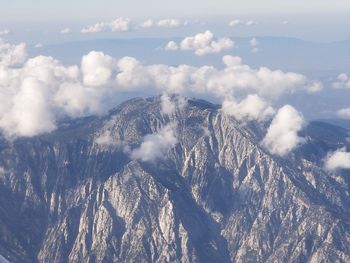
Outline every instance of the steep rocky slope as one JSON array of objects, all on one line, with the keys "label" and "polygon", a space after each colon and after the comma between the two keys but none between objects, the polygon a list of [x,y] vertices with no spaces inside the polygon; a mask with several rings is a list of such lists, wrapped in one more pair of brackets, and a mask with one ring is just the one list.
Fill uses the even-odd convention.
[{"label": "steep rocky slope", "polygon": [[[190,100],[184,109],[177,108],[175,113],[168,115],[162,114],[159,98],[132,99],[111,111],[108,116],[87,118],[64,123],[53,133],[28,139],[21,139],[11,142],[3,139],[0,144],[0,253],[11,262],[350,262],[350,175],[348,171],[331,174],[322,169],[322,160],[327,152],[349,144],[347,130],[321,123],[312,123],[302,132],[308,142],[286,158],[281,158],[271,155],[260,146],[260,142],[266,131],[266,125],[251,122],[244,124],[222,114],[217,106],[198,100]],[[171,122],[174,126],[177,143],[161,157],[153,161],[142,161],[130,157],[130,152],[142,143],[144,136],[156,133]]]}]

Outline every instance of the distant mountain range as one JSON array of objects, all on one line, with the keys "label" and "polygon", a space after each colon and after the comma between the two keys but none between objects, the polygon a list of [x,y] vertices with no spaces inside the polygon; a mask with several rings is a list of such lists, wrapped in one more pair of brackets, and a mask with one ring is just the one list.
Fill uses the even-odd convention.
[{"label": "distant mountain range", "polygon": [[[254,67],[263,66],[306,73],[327,75],[337,73],[345,70],[350,67],[350,63],[345,54],[350,54],[350,40],[326,43],[310,42],[294,38],[284,37],[257,37],[259,52],[252,52],[252,48],[249,43],[252,37],[232,37],[236,44],[236,48],[223,52],[223,54],[230,54],[241,56],[246,63]],[[169,52],[163,49],[169,40],[181,41],[181,38],[137,38],[133,39],[99,39],[64,43],[44,46],[40,48],[30,47],[30,55],[50,55],[58,58],[67,63],[76,63],[80,62],[81,56],[93,50],[103,51],[110,55],[118,57],[127,56],[134,56],[146,63],[162,63],[178,65],[178,64],[189,63],[193,65],[200,65],[208,63],[221,66],[221,57],[216,55],[210,55],[199,57],[190,52]]]},{"label": "distant mountain range", "polygon": [[[119,106],[104,117],[91,117],[62,123],[56,132],[32,138],[22,138],[12,142],[2,139],[0,145],[0,254],[11,262],[350,262],[350,170],[345,170],[332,174],[324,171],[322,159],[331,150],[350,146],[348,130],[322,122],[310,123],[301,133],[308,141],[286,158],[272,156],[259,145],[266,130],[266,125],[253,122],[243,124],[221,113],[217,106],[201,100],[189,100],[186,108],[178,108],[169,115],[162,113],[159,97],[144,99],[132,99]],[[173,133],[163,127],[171,127]]]}]

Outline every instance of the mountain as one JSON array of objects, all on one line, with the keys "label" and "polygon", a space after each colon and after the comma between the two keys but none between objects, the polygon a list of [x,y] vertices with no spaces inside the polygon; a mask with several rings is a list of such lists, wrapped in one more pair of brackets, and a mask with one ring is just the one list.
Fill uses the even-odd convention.
[{"label": "mountain", "polygon": [[[274,157],[259,145],[268,124],[250,123],[243,124],[222,113],[217,106],[201,100],[190,99],[186,108],[177,108],[175,112],[169,115],[162,114],[159,96],[146,99],[132,99],[122,104],[104,117],[91,117],[62,123],[55,132],[31,138],[24,138],[11,141],[0,139],[0,254],[11,262],[350,262],[350,172],[345,170],[335,174],[324,172],[322,160],[329,151],[345,146],[349,147],[349,130],[321,122],[310,123],[302,132],[307,142],[286,158]],[[157,133],[169,124],[173,125],[177,141],[175,145],[153,160],[132,158],[130,153],[139,148],[149,135]]]}]

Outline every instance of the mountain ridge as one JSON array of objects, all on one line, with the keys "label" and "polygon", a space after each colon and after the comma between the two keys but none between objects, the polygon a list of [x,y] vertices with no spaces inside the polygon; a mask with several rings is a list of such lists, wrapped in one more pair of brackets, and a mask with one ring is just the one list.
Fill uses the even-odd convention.
[{"label": "mountain ridge", "polygon": [[[185,108],[177,107],[174,113],[167,115],[162,113],[159,97],[133,99],[122,104],[106,116],[82,119],[70,126],[65,125],[53,133],[3,144],[0,150],[0,164],[2,168],[0,175],[0,226],[0,253],[12,262],[219,262],[321,262],[347,262],[350,258],[350,227],[348,219],[350,208],[348,170],[332,175],[325,172],[319,159],[328,151],[341,146],[349,146],[347,135],[331,125],[323,130],[312,123],[302,133],[309,141],[286,158],[280,158],[270,154],[259,144],[266,127],[253,122],[244,125],[220,112],[218,106],[199,100],[190,100]],[[168,123],[176,123],[175,132],[177,143],[153,161],[144,161],[130,157],[130,152],[140,147],[148,135],[159,133]],[[326,131],[331,133],[333,142],[324,141]],[[100,137],[107,134],[107,143],[97,143]]]}]

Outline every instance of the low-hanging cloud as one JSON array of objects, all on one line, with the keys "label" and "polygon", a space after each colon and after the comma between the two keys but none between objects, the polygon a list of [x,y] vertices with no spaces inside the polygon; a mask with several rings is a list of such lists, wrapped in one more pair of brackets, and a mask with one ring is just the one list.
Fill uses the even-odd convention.
[{"label": "low-hanging cloud", "polygon": [[166,18],[168,19],[162,19],[157,22],[157,26],[161,27],[170,28],[179,27],[187,24],[185,23],[187,22],[182,22],[178,19],[170,18]]},{"label": "low-hanging cloud", "polygon": [[234,116],[238,120],[248,121],[252,120],[263,121],[272,116],[275,112],[271,105],[266,101],[257,95],[255,93],[254,95],[250,94],[244,99],[240,102],[237,102],[233,99],[229,100],[229,99],[224,100],[222,107],[222,111],[227,114]]},{"label": "low-hanging cloud", "polygon": [[350,169],[350,152],[346,152],[346,150],[345,148],[341,148],[334,152],[329,153],[326,158],[325,161],[325,168],[330,171],[334,171],[340,169]]},{"label": "low-hanging cloud", "polygon": [[346,73],[342,73],[338,75],[336,81],[331,85],[335,88],[340,89],[350,89],[350,79]]},{"label": "low-hanging cloud", "polygon": [[227,24],[231,27],[235,27],[244,25],[244,23],[242,21],[238,19],[233,19],[235,20],[232,20]]},{"label": "low-hanging cloud", "polygon": [[[60,118],[67,116],[73,118],[94,114],[102,114],[115,105],[115,101],[125,92],[136,91],[146,91],[156,93],[175,94],[187,96],[202,96],[211,97],[221,102],[230,98],[230,103],[226,103],[223,109],[238,119],[255,119],[259,120],[269,116],[272,111],[269,104],[283,94],[298,91],[308,91],[314,83],[300,74],[265,68],[254,69],[244,64],[239,57],[227,56],[223,57],[224,68],[220,69],[210,66],[195,67],[188,65],[171,66],[163,64],[144,65],[135,58],[127,57],[116,59],[101,52],[93,51],[82,57],[81,65],[65,66],[59,61],[51,57],[42,56],[26,59],[26,53],[25,44],[14,45],[1,41],[0,52],[0,129],[6,137],[27,136],[33,136],[54,130]],[[165,104],[169,101],[179,107],[186,103],[177,99],[171,101],[169,96],[163,98]],[[163,106],[164,113],[172,113],[171,105],[168,110]]]},{"label": "low-hanging cloud", "polygon": [[131,153],[131,158],[137,160],[141,160],[145,162],[150,162],[155,160],[164,158],[166,154],[170,149],[174,148],[178,141],[175,135],[176,124],[170,123],[165,126],[158,132],[153,134],[146,135],[143,140],[139,148],[134,149]]},{"label": "low-hanging cloud", "polygon": [[258,40],[254,37],[249,41],[249,43],[251,48],[251,52],[253,53],[257,53],[257,52],[261,51],[259,47],[259,43],[260,44]]},{"label": "low-hanging cloud", "polygon": [[145,20],[139,24],[140,25],[136,28],[140,28],[147,29],[156,27],[161,28],[168,28],[166,29],[172,28],[176,28],[184,26],[185,26],[189,23],[186,21],[182,21],[178,19],[172,18],[167,18],[158,20],[149,19]]},{"label": "low-hanging cloud", "polygon": [[168,94],[164,93],[163,93],[160,98],[161,104],[161,113],[165,115],[169,115],[169,116],[175,113],[176,109],[182,110],[186,107],[188,102],[187,102],[186,98],[182,97],[183,96],[170,97]]},{"label": "low-hanging cloud", "polygon": [[229,20],[228,26],[232,27],[243,26],[254,26],[258,24],[257,22],[253,20],[249,20],[245,22],[242,21],[238,19],[234,19],[230,21]]},{"label": "low-hanging cloud", "polygon": [[11,66],[23,63],[27,57],[26,45],[25,43],[21,43],[17,45],[13,45],[5,41],[0,38],[0,66]]},{"label": "low-hanging cloud", "polygon": [[178,46],[174,41],[169,41],[165,48],[167,50],[178,50],[178,49],[186,51],[186,50],[193,51],[196,55],[200,56],[213,53],[217,53],[234,48],[234,42],[229,38],[215,38],[213,33],[208,30],[203,33],[199,33],[194,36],[184,38]]},{"label": "low-hanging cloud", "polygon": [[267,133],[262,142],[262,144],[268,151],[272,153],[280,156],[284,156],[288,154],[304,141],[304,139],[298,136],[298,132],[303,128],[304,124],[304,120],[301,114],[290,105],[286,105],[279,109],[270,126],[268,129]]},{"label": "low-hanging cloud", "polygon": [[130,27],[130,19],[128,18],[121,17],[112,21],[106,22],[99,22],[95,24],[84,27],[81,31],[81,33],[90,33],[107,32],[105,31],[114,32],[120,32],[129,31]]}]

